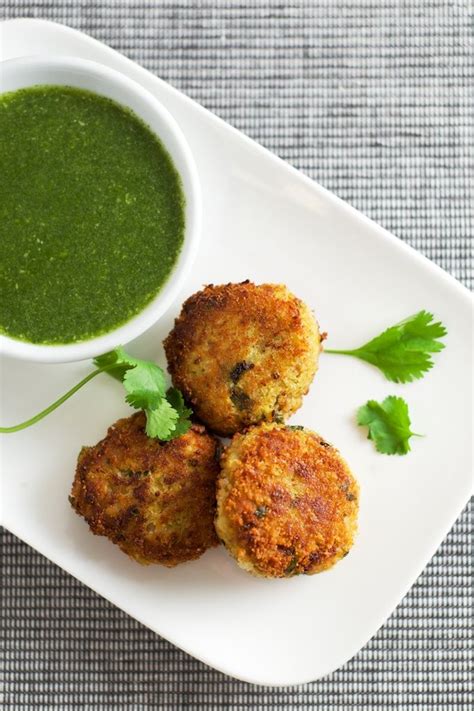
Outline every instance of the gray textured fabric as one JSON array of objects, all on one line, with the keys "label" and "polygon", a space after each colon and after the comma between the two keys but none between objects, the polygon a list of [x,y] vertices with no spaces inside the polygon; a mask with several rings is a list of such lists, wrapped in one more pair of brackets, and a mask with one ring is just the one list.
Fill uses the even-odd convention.
[{"label": "gray textured fabric", "polygon": [[[59,21],[90,33],[150,69],[326,186],[430,257],[468,286],[472,286],[472,198],[468,181],[472,177],[473,101],[472,25],[467,1],[326,0],[282,3],[88,2],[73,0],[38,2],[4,0],[0,12],[5,17],[32,16]],[[4,708],[205,709],[473,709],[472,554],[472,506],[460,519],[436,556],[386,625],[354,659],[325,680],[288,690],[258,688],[232,680],[198,663],[117,610],[7,533],[2,538],[3,557],[1,686]]]}]

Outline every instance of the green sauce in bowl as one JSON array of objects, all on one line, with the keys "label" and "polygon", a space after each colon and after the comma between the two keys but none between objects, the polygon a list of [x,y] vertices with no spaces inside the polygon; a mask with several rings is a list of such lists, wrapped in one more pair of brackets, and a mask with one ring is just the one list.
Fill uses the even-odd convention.
[{"label": "green sauce in bowl", "polygon": [[0,332],[10,337],[38,344],[64,344],[84,341],[115,329],[140,312],[158,293],[173,269],[183,244],[185,223],[185,201],[180,177],[162,143],[135,114],[111,100],[85,90],[59,86],[37,86],[0,95],[0,235],[1,245],[0,268]]}]

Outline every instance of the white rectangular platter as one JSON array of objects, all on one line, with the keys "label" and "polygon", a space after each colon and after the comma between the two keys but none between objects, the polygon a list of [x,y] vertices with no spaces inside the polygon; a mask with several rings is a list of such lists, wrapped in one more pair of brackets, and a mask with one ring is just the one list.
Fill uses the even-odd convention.
[{"label": "white rectangular platter", "polygon": [[[165,364],[161,344],[185,298],[205,284],[236,281],[283,282],[313,308],[332,348],[357,346],[399,320],[425,307],[447,326],[446,349],[436,357],[436,367],[423,379],[407,386],[390,384],[372,367],[353,360],[323,354],[313,387],[292,422],[313,428],[339,448],[359,480],[361,488],[360,532],[352,553],[331,571],[315,576],[272,581],[256,579],[240,570],[222,548],[209,551],[200,560],[172,569],[138,566],[105,539],[92,536],[67,502],[79,447],[95,443],[105,434],[107,426],[128,412],[119,386],[106,376],[97,379],[39,425],[2,439],[2,514],[5,527],[110,601],[187,652],[229,675],[258,684],[289,685],[311,681],[331,672],[352,657],[384,622],[431,558],[468,499],[472,485],[472,304],[468,292],[446,273],[343,202],[144,69],[90,37],[60,25],[32,19],[5,22],[1,29],[1,59],[34,54],[68,54],[104,63],[141,83],[169,109],[183,130],[196,159],[204,197],[204,216],[201,249],[188,284],[165,318],[129,348],[134,354]],[[60,395],[89,371],[90,364],[39,365],[5,359],[2,364],[2,422],[7,425],[27,418]],[[389,394],[402,395],[409,403],[414,430],[427,436],[413,441],[413,451],[406,457],[380,456],[355,423],[355,410],[369,398],[382,399]]]}]

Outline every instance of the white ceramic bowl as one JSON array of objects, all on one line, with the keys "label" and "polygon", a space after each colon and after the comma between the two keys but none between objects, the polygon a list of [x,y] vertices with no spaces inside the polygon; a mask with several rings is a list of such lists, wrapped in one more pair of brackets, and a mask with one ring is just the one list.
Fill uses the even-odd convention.
[{"label": "white ceramic bowl", "polygon": [[32,56],[7,61],[0,64],[0,92],[10,91],[35,85],[65,85],[89,90],[107,97],[130,109],[145,122],[160,139],[170,155],[181,177],[186,201],[185,212],[186,221],[184,241],[180,255],[167,281],[153,300],[139,313],[117,329],[85,341],[63,345],[37,345],[0,335],[0,350],[5,354],[30,361],[57,362],[77,361],[93,357],[106,352],[137,337],[155,323],[168,309],[183,285],[197,252],[201,221],[201,197],[198,177],[192,154],[178,125],[162,104],[136,82],[116,71],[95,62],[64,56],[50,57]]}]

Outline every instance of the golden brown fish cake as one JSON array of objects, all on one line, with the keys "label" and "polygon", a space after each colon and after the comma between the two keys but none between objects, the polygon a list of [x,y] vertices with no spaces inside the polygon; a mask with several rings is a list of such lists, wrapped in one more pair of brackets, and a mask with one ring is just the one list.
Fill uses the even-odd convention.
[{"label": "golden brown fish cake", "polygon": [[119,421],[109,428],[107,436],[93,447],[84,447],[79,456],[70,501],[76,512],[85,518],[94,534],[106,536],[131,557],[143,564],[158,563],[171,567],[185,561],[197,558],[209,548],[218,544],[213,524],[215,512],[215,488],[219,467],[218,459],[219,443],[200,425],[194,425],[185,435],[165,443],[149,438],[144,431],[145,417],[141,412]]},{"label": "golden brown fish cake", "polygon": [[313,574],[328,569],[349,552],[357,529],[358,498],[359,488],[347,465],[336,449],[327,443],[317,434],[308,430],[275,424],[262,424],[234,437],[221,458],[221,472],[218,482],[216,525],[217,534],[241,567],[255,575],[267,577],[287,577],[302,573]]},{"label": "golden brown fish cake", "polygon": [[321,341],[318,326],[309,308],[282,285],[267,284],[257,285],[247,281],[239,284],[209,285],[186,300],[173,329],[164,342],[169,371],[175,386],[181,390],[199,418],[214,431],[222,435],[228,435],[262,421],[282,421],[300,407],[303,397],[307,392],[317,369]]}]

